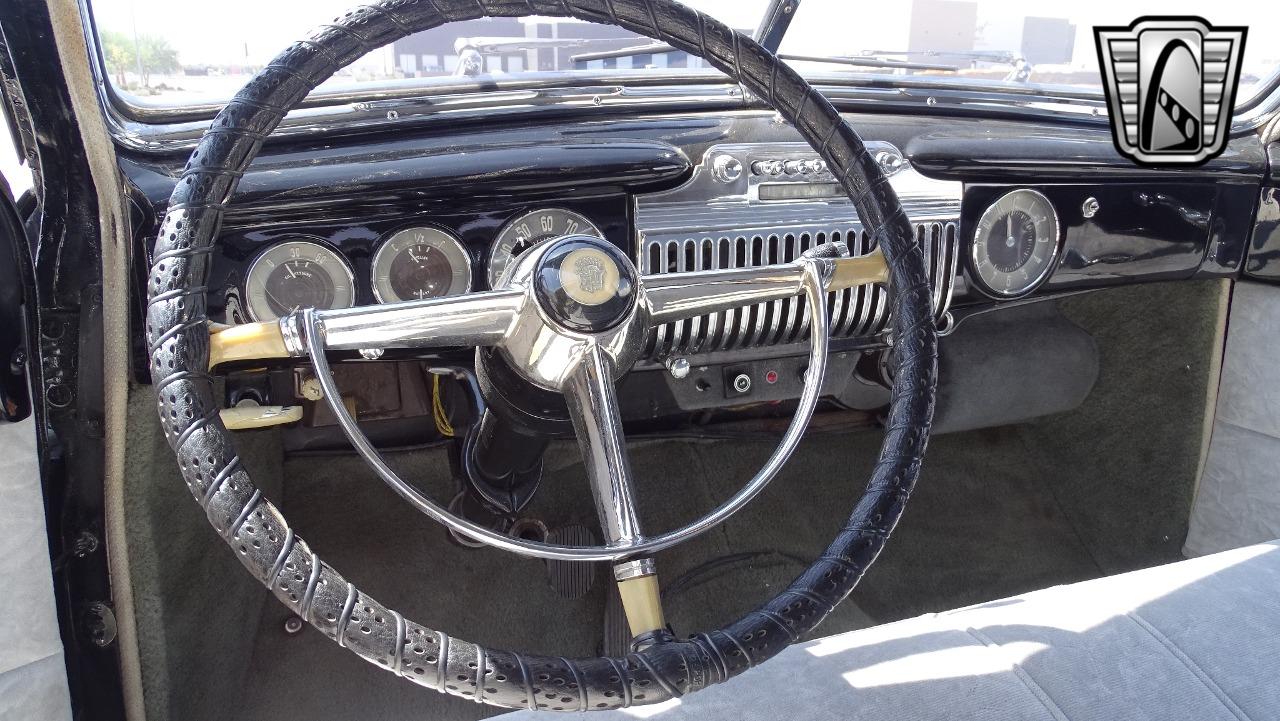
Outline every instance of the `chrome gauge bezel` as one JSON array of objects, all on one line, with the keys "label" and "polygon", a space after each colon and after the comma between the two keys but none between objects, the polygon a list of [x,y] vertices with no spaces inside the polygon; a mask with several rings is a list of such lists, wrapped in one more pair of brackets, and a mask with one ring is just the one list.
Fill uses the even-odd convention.
[{"label": "chrome gauge bezel", "polygon": [[408,233],[417,232],[423,233],[427,238],[416,242],[431,245],[449,257],[453,273],[453,281],[445,295],[456,295],[469,292],[473,284],[472,256],[460,239],[450,231],[434,225],[416,224],[396,229],[388,234],[381,242],[370,263],[370,282],[375,299],[380,303],[391,303],[417,299],[413,298],[400,298],[391,286],[387,270],[401,250],[395,246],[398,237]]},{"label": "chrome gauge bezel", "polygon": [[[558,235],[585,234],[603,238],[603,233],[595,222],[581,213],[564,207],[549,206],[530,210],[518,214],[502,225],[491,244],[486,264],[486,277],[490,288],[495,288],[502,275],[511,265],[512,255],[509,247],[514,245],[514,237],[511,243],[506,242],[508,234],[514,231],[521,223],[544,214],[555,213],[567,215],[580,222],[581,226]],[[502,252],[505,258],[500,268],[496,262]],[[507,249],[503,249],[503,245],[509,245]]]},{"label": "chrome gauge bezel", "polygon": [[[318,264],[328,272],[332,268],[339,268],[346,280],[346,287],[349,298],[344,305],[336,304],[331,308],[354,307],[356,298],[355,276],[349,264],[343,255],[317,238],[306,236],[291,236],[286,240],[272,243],[261,250],[250,265],[245,275],[242,288],[244,309],[250,319],[256,322],[264,322],[277,319],[275,315],[265,316],[261,315],[256,311],[253,291],[255,280],[260,273],[265,272],[269,273],[270,269],[262,270],[264,262],[273,254],[291,247],[304,247],[321,256],[327,256],[327,260]],[[337,291],[341,286],[335,285],[335,301],[339,297]]]},{"label": "chrome gauge bezel", "polygon": [[[976,287],[985,295],[1000,300],[1024,297],[1035,291],[1050,277],[1058,262],[1062,245],[1062,226],[1054,204],[1045,194],[1029,188],[1021,188],[1007,192],[988,205],[981,215],[970,240],[967,257],[971,279]],[[998,218],[1014,211],[1027,211],[1018,201],[1023,198],[1029,198],[1031,203],[1043,206],[1047,211],[1043,222],[1047,225],[1044,235],[1052,238],[1052,249],[1049,257],[1040,271],[1016,287],[999,289],[980,270],[982,260],[978,256],[986,241],[979,243],[979,239],[985,239]],[[1041,236],[1040,222],[1036,222],[1036,243]]]}]

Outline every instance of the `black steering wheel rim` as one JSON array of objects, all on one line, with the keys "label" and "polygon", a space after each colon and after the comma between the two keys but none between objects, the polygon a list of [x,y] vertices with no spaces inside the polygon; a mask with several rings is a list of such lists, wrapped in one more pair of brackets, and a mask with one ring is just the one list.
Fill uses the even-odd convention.
[{"label": "black steering wheel rim", "polygon": [[[815,627],[854,587],[884,546],[916,482],[933,415],[937,341],[924,258],[901,204],[859,137],[820,93],[754,41],[672,0],[385,0],[351,11],[285,51],[251,80],[217,117],[188,161],[171,198],[152,257],[146,324],[151,373],[165,435],[177,455],[185,482],[213,524],[246,566],[293,612],[365,659],[424,686],[498,706],[561,710],[595,710],[661,702],[725,680],[769,658]],[[895,379],[881,452],[867,489],[829,547],[784,591],[731,625],[681,641],[665,639],[620,658],[568,659],[487,649],[415,623],[367,596],[318,558],[252,483],[219,416],[213,378],[207,370],[209,347],[205,294],[210,252],[238,179],[281,119],[321,82],[363,54],[405,36],[449,22],[484,16],[559,15],[621,27],[702,57],[777,110],[825,160],[854,203],[863,224],[884,253],[889,268]]]}]

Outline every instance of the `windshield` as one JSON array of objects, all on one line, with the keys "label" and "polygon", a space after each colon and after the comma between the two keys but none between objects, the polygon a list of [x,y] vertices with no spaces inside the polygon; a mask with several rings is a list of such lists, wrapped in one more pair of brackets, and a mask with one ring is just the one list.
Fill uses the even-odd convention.
[{"label": "windshield", "polygon": [[[896,78],[910,76],[968,87],[1032,86],[1048,92],[1102,92],[1093,34],[1095,25],[1125,25],[1156,8],[1112,0],[911,0],[900,2],[863,2],[856,0],[802,0],[778,53],[808,76]],[[282,48],[352,6],[354,0],[219,0],[95,0],[94,15],[109,82],[120,96],[135,106],[170,108],[224,102]],[[538,79],[538,73],[707,73],[704,61],[613,27],[556,18],[493,18],[454,23],[413,35],[363,57],[322,85],[318,92],[345,92],[475,81],[478,88],[499,78]],[[1248,25],[1237,104],[1249,101],[1280,67],[1280,25],[1264,21],[1258,0],[1220,0],[1207,20],[1216,25]],[[688,4],[750,35],[759,26],[770,0],[685,0]],[[1206,14],[1201,0],[1163,0],[1159,14]]]}]

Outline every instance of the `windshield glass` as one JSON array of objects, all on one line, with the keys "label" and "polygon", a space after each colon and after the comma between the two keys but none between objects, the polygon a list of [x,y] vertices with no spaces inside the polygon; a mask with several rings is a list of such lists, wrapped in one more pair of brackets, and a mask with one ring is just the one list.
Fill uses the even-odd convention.
[{"label": "windshield glass", "polygon": [[[1102,92],[1092,28],[1096,25],[1126,25],[1151,10],[1134,3],[1100,0],[910,0],[903,2],[864,2],[853,0],[802,0],[778,53],[809,76],[894,78],[908,76],[972,87],[1031,86],[1050,92]],[[291,42],[351,7],[354,0],[219,0],[96,0],[92,5],[110,85],[130,104],[157,109],[225,102],[263,65]],[[500,78],[537,79],[539,73],[706,73],[704,61],[616,28],[554,17],[485,19],[454,23],[408,37],[359,59],[320,87],[319,92],[355,92],[473,81],[480,87]],[[1247,102],[1280,66],[1280,25],[1264,22],[1258,0],[1223,0],[1213,5],[1211,24],[1249,26],[1237,102]],[[689,4],[750,35],[758,27],[770,0],[685,0]],[[1161,14],[1204,14],[1201,0],[1167,0],[1158,7]]]},{"label": "windshield glass", "polygon": [[918,75],[974,86],[1021,84],[1042,88],[1048,95],[1063,91],[1103,93],[1093,29],[1098,26],[1127,26],[1143,15],[1202,16],[1213,26],[1243,25],[1248,28],[1236,105],[1249,101],[1280,70],[1280,25],[1274,24],[1270,4],[1256,0],[1220,0],[1207,7],[1203,0],[1162,0],[1158,3],[1108,0],[913,0],[901,2],[852,2],[848,0],[803,0],[778,52],[804,72],[832,72],[837,66],[794,59],[798,57],[867,60],[906,67],[884,68],[845,66],[847,73]]}]

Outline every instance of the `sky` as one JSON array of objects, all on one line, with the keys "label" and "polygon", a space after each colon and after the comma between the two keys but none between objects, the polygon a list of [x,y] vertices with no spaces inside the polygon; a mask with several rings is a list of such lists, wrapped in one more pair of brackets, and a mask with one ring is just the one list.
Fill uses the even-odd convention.
[{"label": "sky", "polygon": [[[247,50],[249,63],[260,64],[270,59],[292,42],[307,35],[309,31],[360,4],[358,0],[90,0],[100,30],[116,30],[131,36],[135,26],[138,34],[157,34],[170,39],[185,64],[224,63],[244,58]],[[686,4],[705,11],[735,27],[755,28],[768,0],[688,0]]]}]

